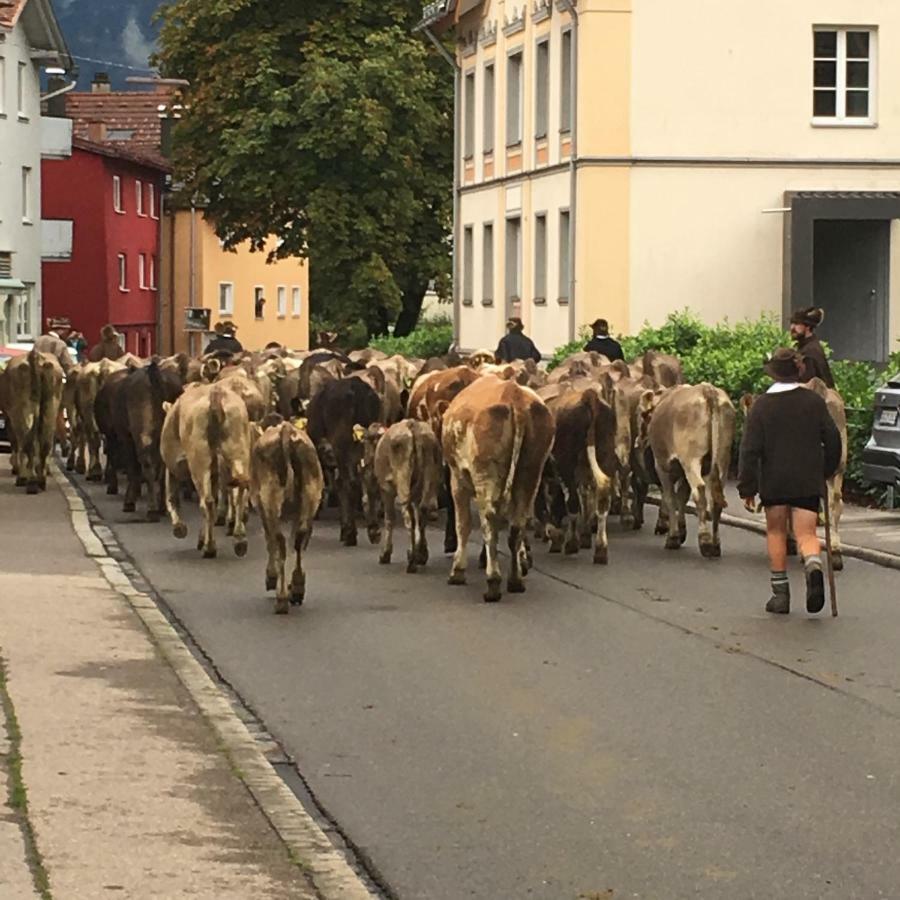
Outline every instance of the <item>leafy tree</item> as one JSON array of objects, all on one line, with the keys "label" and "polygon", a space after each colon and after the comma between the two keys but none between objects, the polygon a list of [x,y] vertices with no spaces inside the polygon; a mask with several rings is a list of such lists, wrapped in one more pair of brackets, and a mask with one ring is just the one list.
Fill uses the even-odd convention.
[{"label": "leafy tree", "polygon": [[270,234],[281,240],[275,255],[310,257],[311,295],[316,316],[347,332],[383,333],[392,320],[399,336],[413,329],[430,279],[446,290],[450,267],[449,231],[452,199],[452,75],[435,51],[412,30],[422,9],[419,0],[177,0],[162,8],[159,61],[165,74],[189,79],[188,112],[175,133],[175,163],[187,190],[200,195],[227,248],[247,241],[260,250]]}]

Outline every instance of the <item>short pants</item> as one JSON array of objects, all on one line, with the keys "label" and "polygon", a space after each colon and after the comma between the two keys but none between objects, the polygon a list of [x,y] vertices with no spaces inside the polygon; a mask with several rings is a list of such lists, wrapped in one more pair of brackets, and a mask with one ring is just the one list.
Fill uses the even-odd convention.
[{"label": "short pants", "polygon": [[802,509],[818,513],[820,506],[820,499],[817,495],[812,497],[800,497],[781,499],[762,499],[762,505],[766,508],[778,506],[786,506],[797,509]]}]

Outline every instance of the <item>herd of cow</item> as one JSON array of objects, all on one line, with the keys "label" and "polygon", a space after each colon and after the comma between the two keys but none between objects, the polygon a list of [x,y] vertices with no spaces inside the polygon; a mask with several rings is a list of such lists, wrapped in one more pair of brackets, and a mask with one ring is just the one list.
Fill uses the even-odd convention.
[{"label": "herd of cow", "polygon": [[[202,516],[197,548],[207,557],[216,557],[216,526],[225,526],[238,556],[247,552],[246,521],[251,507],[259,513],[267,545],[266,588],[276,592],[276,613],[304,600],[303,554],[324,496],[340,506],[340,540],[349,547],[357,543],[357,519],[362,513],[371,543],[380,542],[380,563],[390,563],[397,506],[410,536],[406,570],[414,572],[429,559],[425,525],[442,505],[448,514],[443,551],[453,554],[449,583],[465,584],[473,499],[481,525],[488,601],[500,599],[499,534],[508,529],[508,592],[521,592],[532,560],[529,530],[550,544],[550,552],[592,550],[595,564],[608,562],[607,519],[614,513],[624,529],[641,528],[649,485],[659,484],[662,496],[656,530],[674,550],[686,541],[686,505],[692,500],[698,517],[699,550],[705,558],[721,555],[719,528],[735,432],[736,410],[726,393],[710,384],[685,385],[678,359],[651,351],[629,365],[590,353],[576,353],[550,372],[530,361],[496,366],[490,352],[416,360],[368,349],[346,355],[333,351],[218,354],[195,360],[183,355],[145,361],[132,356],[82,364],[65,377],[56,359],[35,350],[12,361],[0,375],[0,408],[7,412],[13,436],[12,468],[18,484],[32,494],[45,487],[50,456],[57,440],[67,455],[67,467],[118,494],[120,473],[126,477],[124,511],[133,511],[144,492],[150,521],[168,513],[177,539],[188,535],[180,503],[196,496]],[[846,425],[839,396],[813,381],[812,388],[823,392],[846,443]],[[842,467],[828,492],[834,524],[839,519]],[[284,524],[288,523],[296,560],[289,582]],[[839,559],[837,527],[832,533]]]}]

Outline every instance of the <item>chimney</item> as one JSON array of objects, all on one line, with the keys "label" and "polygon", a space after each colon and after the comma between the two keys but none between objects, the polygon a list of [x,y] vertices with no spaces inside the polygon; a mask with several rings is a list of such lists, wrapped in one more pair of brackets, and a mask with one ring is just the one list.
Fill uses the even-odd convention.
[{"label": "chimney", "polygon": [[88,139],[95,143],[104,143],[107,138],[107,130],[106,123],[99,121],[90,121],[88,124]]},{"label": "chimney", "polygon": [[95,73],[95,74],[91,84],[91,93],[109,93],[111,89],[110,79],[108,73],[100,71]]},{"label": "chimney", "polygon": [[[60,94],[46,101],[46,115],[50,117],[57,117],[62,118],[66,117],[66,94]],[[68,84],[67,79],[59,75],[52,75],[48,77],[47,88],[47,93],[52,94],[64,88]]]}]

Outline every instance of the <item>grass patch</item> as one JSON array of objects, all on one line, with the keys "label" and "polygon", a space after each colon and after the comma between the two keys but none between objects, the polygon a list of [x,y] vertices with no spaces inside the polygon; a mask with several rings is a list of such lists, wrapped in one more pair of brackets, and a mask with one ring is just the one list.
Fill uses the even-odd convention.
[{"label": "grass patch", "polygon": [[7,773],[9,784],[8,806],[14,810],[22,833],[26,856],[36,890],[44,900],[52,900],[48,876],[40,853],[37,846],[35,833],[28,815],[27,791],[22,774],[22,763],[21,748],[22,736],[12,700],[8,692],[6,668],[4,661],[0,657],[0,709],[3,721],[0,726],[4,724],[9,742],[9,753],[7,757]]}]

